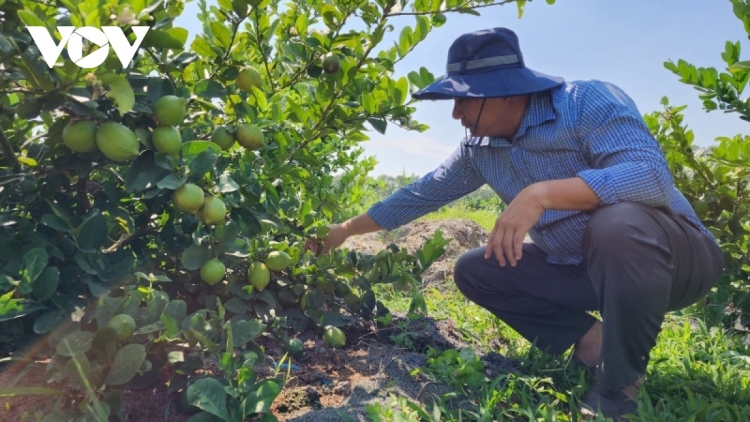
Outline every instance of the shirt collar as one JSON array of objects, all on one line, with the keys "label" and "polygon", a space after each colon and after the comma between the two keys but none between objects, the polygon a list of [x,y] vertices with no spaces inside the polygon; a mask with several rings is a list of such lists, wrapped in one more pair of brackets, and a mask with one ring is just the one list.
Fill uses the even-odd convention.
[{"label": "shirt collar", "polygon": [[[517,140],[525,134],[529,128],[540,125],[556,118],[550,90],[532,94],[515,138]],[[509,144],[506,138],[494,137],[490,137],[488,144],[498,146],[504,144]]]},{"label": "shirt collar", "polygon": [[516,139],[520,138],[526,133],[529,128],[540,125],[556,118],[554,111],[550,90],[532,94],[530,100],[518,131],[516,135]]}]

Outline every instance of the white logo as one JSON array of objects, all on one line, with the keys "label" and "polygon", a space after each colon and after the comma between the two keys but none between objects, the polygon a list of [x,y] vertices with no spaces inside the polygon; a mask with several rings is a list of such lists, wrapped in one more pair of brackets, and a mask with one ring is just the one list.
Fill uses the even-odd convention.
[{"label": "white logo", "polygon": [[[120,27],[114,26],[104,26],[100,29],[88,26],[77,29],[71,26],[62,26],[57,28],[63,38],[57,45],[45,27],[37,26],[29,26],[27,28],[48,66],[52,68],[62,52],[63,48],[67,45],[68,56],[81,68],[93,68],[101,65],[109,54],[109,46],[111,45],[123,66],[127,67],[134,56],[149,29],[149,26],[135,26],[131,27],[136,36],[135,42],[131,45]],[[83,38],[85,38],[101,48],[83,58]]]}]

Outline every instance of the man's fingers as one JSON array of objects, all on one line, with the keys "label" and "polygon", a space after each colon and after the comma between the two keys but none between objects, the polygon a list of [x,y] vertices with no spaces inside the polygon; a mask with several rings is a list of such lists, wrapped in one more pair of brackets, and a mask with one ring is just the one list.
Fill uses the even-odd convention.
[{"label": "man's fingers", "polygon": [[516,262],[514,250],[514,230],[507,230],[503,239],[502,244],[502,250],[505,256],[511,265],[511,266],[515,266]]},{"label": "man's fingers", "polygon": [[484,257],[486,259],[490,258],[491,255],[492,257],[493,251],[493,243],[494,237],[497,231],[497,222],[490,234],[488,240]]},{"label": "man's fingers", "polygon": [[523,248],[523,242],[526,235],[527,234],[521,231],[517,231],[514,240],[514,246],[515,258],[516,260],[520,260],[522,256]]},{"label": "man's fingers", "polygon": [[501,267],[505,266],[506,260],[503,251],[503,247],[502,242],[506,231],[498,226],[494,236],[490,239],[490,243],[492,247],[493,252]]}]

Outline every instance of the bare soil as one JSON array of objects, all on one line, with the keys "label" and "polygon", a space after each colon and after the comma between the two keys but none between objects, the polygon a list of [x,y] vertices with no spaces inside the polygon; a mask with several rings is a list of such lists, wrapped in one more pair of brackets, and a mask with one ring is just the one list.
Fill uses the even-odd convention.
[{"label": "bare soil", "polygon": [[[376,329],[370,326],[346,327],[347,345],[340,349],[328,349],[316,333],[308,331],[299,336],[305,346],[304,354],[290,361],[290,376],[280,396],[274,401],[272,412],[281,421],[344,421],[343,414],[358,421],[367,421],[365,406],[376,403],[387,404],[391,393],[419,402],[430,403],[433,397],[452,392],[451,388],[436,381],[424,371],[414,371],[427,366],[426,351],[430,346],[441,350],[451,348],[458,349],[469,346],[453,321],[425,318],[408,322],[406,330],[411,334],[412,346],[409,351],[394,344],[391,337],[401,332],[399,328]],[[468,220],[443,220],[411,223],[391,232],[378,232],[351,238],[341,247],[374,254],[393,243],[414,253],[439,228],[445,237],[454,239],[446,246],[446,252],[423,276],[424,284],[437,286],[452,281],[452,267],[461,252],[486,245],[488,234],[483,228]],[[180,410],[178,393],[169,392],[168,384],[175,374],[167,364],[156,383],[142,390],[125,390],[125,421],[152,422],[185,422],[192,416]],[[44,380],[44,372],[47,361],[35,361],[30,363],[16,363],[0,368],[0,387],[26,386],[58,388],[66,392],[64,406],[76,405],[85,398],[64,385],[48,385]],[[0,421],[20,421],[25,413],[37,411],[41,415],[51,412],[58,398],[47,396],[21,396],[17,397],[0,397]],[[487,350],[478,350],[489,376],[514,371],[513,362],[494,352],[500,344],[499,340]],[[284,355],[281,344],[271,337],[259,339],[269,358],[256,368],[260,376],[273,376],[275,363]],[[218,374],[218,367],[210,364],[206,369],[207,374]],[[407,321],[404,315],[395,315],[397,321]],[[459,397],[455,399],[460,406]]]}]

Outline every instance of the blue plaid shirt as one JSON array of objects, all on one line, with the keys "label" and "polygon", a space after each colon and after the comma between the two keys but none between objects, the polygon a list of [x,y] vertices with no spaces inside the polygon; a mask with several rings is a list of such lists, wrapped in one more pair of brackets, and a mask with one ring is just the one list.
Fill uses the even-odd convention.
[{"label": "blue plaid shirt", "polygon": [[[580,177],[596,193],[603,205],[625,202],[636,202],[651,206],[666,206],[694,223],[706,234],[714,238],[702,224],[686,199],[676,188],[661,149],[647,128],[633,101],[615,85],[598,81],[567,82],[555,89],[532,95],[514,141],[498,137],[464,139],[454,153],[438,168],[371,207],[366,213],[381,227],[391,230],[435,210],[488,184],[507,205],[521,190],[535,182]],[[533,242],[548,254],[548,262],[559,264],[577,264],[582,262],[582,236],[591,212],[570,210],[546,210],[529,233]]]}]

